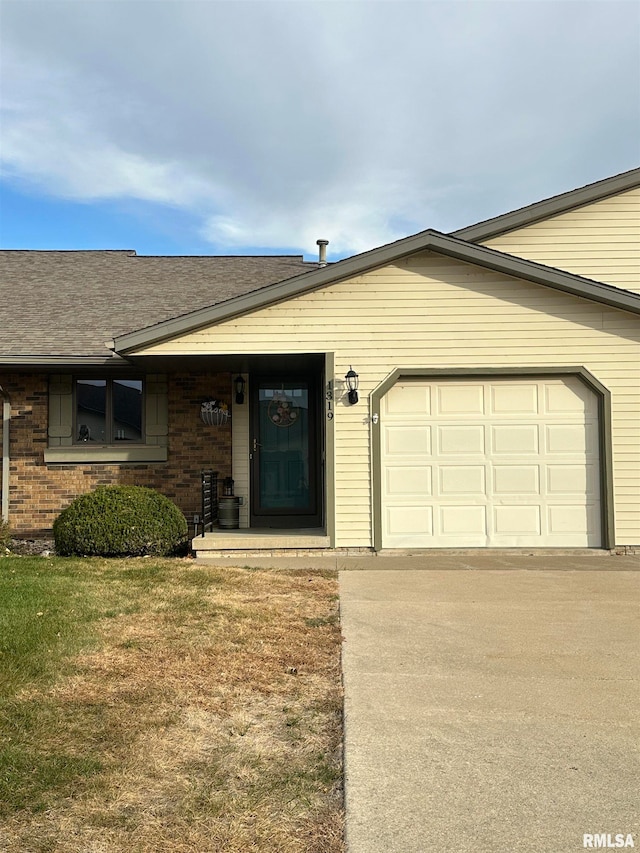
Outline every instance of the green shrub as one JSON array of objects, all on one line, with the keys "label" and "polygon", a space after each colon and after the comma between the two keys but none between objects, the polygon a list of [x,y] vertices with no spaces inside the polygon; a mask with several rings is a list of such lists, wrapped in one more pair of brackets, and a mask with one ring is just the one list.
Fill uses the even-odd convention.
[{"label": "green shrub", "polygon": [[0,552],[4,551],[4,550],[9,548],[11,541],[12,537],[10,528],[8,522],[7,522],[0,518]]},{"label": "green shrub", "polygon": [[53,530],[57,551],[59,555],[113,556],[172,555],[185,551],[188,531],[186,519],[178,507],[167,498],[152,489],[136,486],[101,486],[94,491],[76,498],[55,520]]}]

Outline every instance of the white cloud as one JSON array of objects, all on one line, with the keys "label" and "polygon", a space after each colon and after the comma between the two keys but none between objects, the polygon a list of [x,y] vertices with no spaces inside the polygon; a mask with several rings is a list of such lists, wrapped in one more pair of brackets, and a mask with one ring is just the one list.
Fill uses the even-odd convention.
[{"label": "white cloud", "polygon": [[2,155],[4,173],[57,196],[82,199],[131,198],[175,206],[195,214],[213,247],[314,247],[317,236],[329,238],[334,252],[359,251],[426,227],[453,228],[636,165],[640,127],[640,7],[626,2],[517,3],[495,2],[275,2],[70,2],[25,0],[3,4]]},{"label": "white cloud", "polygon": [[[213,188],[176,156],[172,159],[145,156],[142,149],[130,150],[118,143],[118,135],[104,132],[99,125],[100,114],[109,110],[112,95],[66,69],[46,66],[36,59],[14,56],[5,57],[3,83],[13,94],[3,100],[2,165],[5,174],[18,176],[41,186],[51,194],[78,199],[130,197],[143,200],[190,207],[212,197]],[[120,104],[123,113],[127,105]]]},{"label": "white cloud", "polygon": [[250,209],[236,219],[215,215],[210,217],[202,231],[203,236],[214,244],[235,247],[255,245],[273,249],[283,245],[283,235],[291,234],[295,229],[297,246],[314,247],[318,238],[330,238],[331,252],[335,254],[357,253],[405,236],[406,232],[393,226],[386,217],[384,199],[369,203],[344,201],[324,206],[315,204],[297,212],[262,209]]}]

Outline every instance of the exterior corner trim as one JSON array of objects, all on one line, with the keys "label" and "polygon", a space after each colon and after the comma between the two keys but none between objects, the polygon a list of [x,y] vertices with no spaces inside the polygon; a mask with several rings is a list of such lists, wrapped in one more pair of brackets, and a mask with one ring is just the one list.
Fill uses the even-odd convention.
[{"label": "exterior corner trim", "polygon": [[[324,447],[325,459],[324,472],[325,518],[326,532],[329,538],[331,548],[336,549],[336,500],[335,463],[335,417],[328,418],[329,391],[335,400],[335,357],[334,352],[325,352],[324,372],[325,391],[323,395],[322,404],[324,424]],[[332,400],[332,410],[334,401]]]}]

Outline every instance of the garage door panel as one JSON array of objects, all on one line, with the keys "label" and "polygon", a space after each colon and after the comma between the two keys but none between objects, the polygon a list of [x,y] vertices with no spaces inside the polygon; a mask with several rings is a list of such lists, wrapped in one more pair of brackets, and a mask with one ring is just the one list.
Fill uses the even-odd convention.
[{"label": "garage door panel", "polygon": [[485,429],[483,425],[445,425],[438,427],[437,431],[438,441],[437,451],[441,454],[453,456],[475,454],[473,453],[484,454],[485,450]]},{"label": "garage door panel", "polygon": [[384,414],[397,415],[409,415],[414,418],[431,413],[431,387],[414,384],[394,386],[385,396],[383,410]]},{"label": "garage door panel", "polygon": [[581,465],[549,464],[546,469],[547,479],[547,494],[553,496],[575,495],[595,500],[597,496],[598,479],[596,465]]},{"label": "garage door panel", "polygon": [[596,416],[596,402],[593,393],[578,379],[569,379],[561,384],[557,383],[546,383],[544,387],[545,414],[556,414],[573,413],[584,416]]},{"label": "garage door panel", "polygon": [[500,425],[492,427],[492,449],[495,454],[505,454],[513,456],[538,455],[540,446],[539,437],[539,428],[537,424],[514,425]]},{"label": "garage door panel", "polygon": [[385,451],[388,457],[425,456],[431,455],[431,428],[427,426],[413,426],[392,425],[385,427],[384,431],[385,443]]},{"label": "garage door panel", "polygon": [[444,536],[475,535],[486,537],[487,533],[486,512],[486,506],[464,505],[456,506],[440,506],[439,520],[440,533]]},{"label": "garage door panel", "polygon": [[586,452],[588,441],[588,436],[584,424],[557,424],[555,425],[547,425],[545,430],[546,446],[547,453],[552,454],[578,454],[583,458]]},{"label": "garage door panel", "polygon": [[541,507],[537,505],[524,506],[510,505],[493,507],[494,532],[498,536],[507,535],[530,536],[539,537],[541,533]]},{"label": "garage door panel", "polygon": [[470,495],[482,497],[486,494],[485,469],[484,465],[470,466],[464,466],[440,465],[439,470],[439,494],[444,497],[456,495]]},{"label": "garage door panel", "polygon": [[484,397],[483,388],[475,384],[461,385],[454,386],[443,385],[436,388],[437,409],[436,414],[445,416],[464,414],[473,414],[480,415],[484,414]]},{"label": "garage door panel", "polygon": [[397,466],[386,468],[386,475],[385,492],[387,496],[413,500],[417,497],[431,497],[433,493],[432,484],[432,470],[430,466]]},{"label": "garage door panel", "polygon": [[564,504],[548,506],[549,529],[551,533],[565,533],[563,532],[585,534],[589,531],[590,511],[590,506]]},{"label": "garage door panel", "polygon": [[577,505],[553,505],[547,507],[549,536],[551,544],[575,547],[598,547],[601,543],[599,528],[599,504],[588,504],[587,506]]},{"label": "garage door panel", "polygon": [[508,416],[536,415],[539,410],[538,385],[509,383],[502,385],[491,385],[490,390],[490,413],[495,415]]},{"label": "garage door panel", "polygon": [[600,477],[598,411],[596,395],[573,376],[535,379],[412,381],[393,389],[382,402],[382,522],[384,547],[598,547],[601,543]]},{"label": "garage door panel", "polygon": [[538,465],[493,465],[493,495],[497,497],[517,495],[540,495],[540,469]]},{"label": "garage door panel", "polygon": [[401,507],[388,507],[387,512],[387,522],[388,532],[391,537],[423,536],[433,537],[433,508],[429,506],[405,506]]}]

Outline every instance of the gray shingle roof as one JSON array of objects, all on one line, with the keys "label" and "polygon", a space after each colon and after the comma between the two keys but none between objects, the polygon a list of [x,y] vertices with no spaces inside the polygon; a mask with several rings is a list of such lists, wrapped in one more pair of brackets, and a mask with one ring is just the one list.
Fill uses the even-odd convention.
[{"label": "gray shingle roof", "polygon": [[4,250],[0,252],[0,359],[15,356],[109,356],[104,342],[112,338],[211,306],[317,268],[318,264],[305,262],[301,256],[202,256],[196,257],[138,256],[132,251],[38,251]]}]

